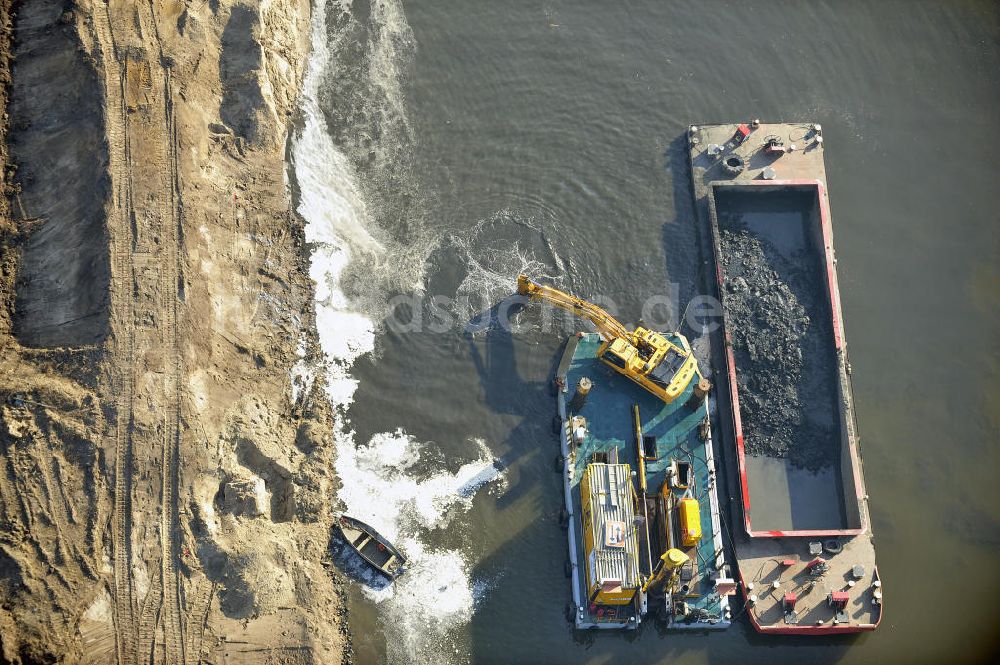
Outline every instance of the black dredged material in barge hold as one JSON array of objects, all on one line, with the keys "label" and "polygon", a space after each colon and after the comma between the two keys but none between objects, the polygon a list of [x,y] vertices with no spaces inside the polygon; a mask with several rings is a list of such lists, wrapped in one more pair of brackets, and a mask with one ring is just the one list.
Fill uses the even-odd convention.
[{"label": "black dredged material in barge hold", "polygon": [[815,196],[786,192],[751,192],[719,191],[717,201],[725,291],[723,298],[729,320],[737,371],[745,444],[748,455],[787,458],[797,467],[815,470],[838,463],[841,448],[836,399],[831,387],[836,385],[836,360],[829,306],[823,290],[822,247],[811,233],[810,215],[815,214]]}]

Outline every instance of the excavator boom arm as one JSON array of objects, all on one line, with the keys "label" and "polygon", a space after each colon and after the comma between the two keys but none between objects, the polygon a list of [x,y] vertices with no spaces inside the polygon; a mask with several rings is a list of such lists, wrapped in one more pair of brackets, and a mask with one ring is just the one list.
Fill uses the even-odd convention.
[{"label": "excavator boom arm", "polygon": [[631,334],[622,323],[613,317],[604,309],[594,304],[573,296],[550,286],[539,284],[523,274],[518,277],[518,294],[526,296],[532,299],[547,302],[588,320],[595,325],[599,333],[609,341],[617,338],[631,340]]},{"label": "excavator boom arm", "polygon": [[551,287],[537,283],[525,275],[518,275],[517,293],[531,299],[550,303],[591,322],[606,341],[597,352],[601,360],[616,371],[634,381],[667,403],[681,396],[695,376],[700,376],[695,359],[686,340],[675,332],[676,343],[659,333],[643,328],[630,331],[601,307]]}]

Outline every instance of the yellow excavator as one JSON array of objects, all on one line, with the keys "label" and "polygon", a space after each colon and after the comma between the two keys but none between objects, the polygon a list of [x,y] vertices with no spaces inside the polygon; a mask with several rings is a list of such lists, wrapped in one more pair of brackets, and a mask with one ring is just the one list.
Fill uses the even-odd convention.
[{"label": "yellow excavator", "polygon": [[635,382],[667,403],[671,402],[682,394],[695,376],[701,377],[695,358],[686,339],[676,332],[672,335],[680,344],[674,343],[662,334],[640,327],[630,331],[601,307],[546,285],[539,284],[523,274],[518,276],[517,293],[530,299],[550,303],[592,322],[604,340],[598,351],[601,360],[618,372]]}]

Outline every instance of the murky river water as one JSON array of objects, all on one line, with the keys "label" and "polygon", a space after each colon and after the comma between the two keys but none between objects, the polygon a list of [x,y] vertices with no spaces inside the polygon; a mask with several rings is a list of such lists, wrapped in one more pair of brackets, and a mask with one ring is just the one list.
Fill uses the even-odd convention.
[{"label": "murky river water", "polygon": [[[331,398],[341,411],[340,502],[402,542],[415,564],[395,590],[352,586],[351,620],[358,662],[547,663],[960,662],[982,660],[995,648],[1000,548],[1000,283],[998,233],[1000,142],[1000,9],[991,2],[472,2],[461,0],[403,3],[373,0],[345,9],[332,2],[317,22],[303,129],[292,151],[303,211],[310,225]],[[758,637],[742,621],[720,635],[664,635],[651,621],[637,634],[574,635],[563,616],[570,590],[563,572],[565,537],[557,522],[562,495],[551,424],[554,402],[547,385],[562,334],[542,331],[537,314],[523,314],[524,329],[511,335],[501,327],[468,325],[486,305],[511,292],[518,270],[550,277],[581,295],[610,297],[622,319],[636,322],[648,297],[669,296],[673,319],[698,292],[695,226],[682,137],[688,124],[751,118],[822,122],[843,299],[886,617],[876,634],[821,640]],[[394,325],[379,324],[391,306]]]}]

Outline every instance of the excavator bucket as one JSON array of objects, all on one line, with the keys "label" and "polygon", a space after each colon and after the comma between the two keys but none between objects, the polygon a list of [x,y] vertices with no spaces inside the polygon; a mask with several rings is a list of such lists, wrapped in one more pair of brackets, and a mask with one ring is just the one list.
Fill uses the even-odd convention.
[{"label": "excavator bucket", "polygon": [[526,275],[520,274],[517,280],[517,294],[527,296],[537,289],[537,285]]}]

